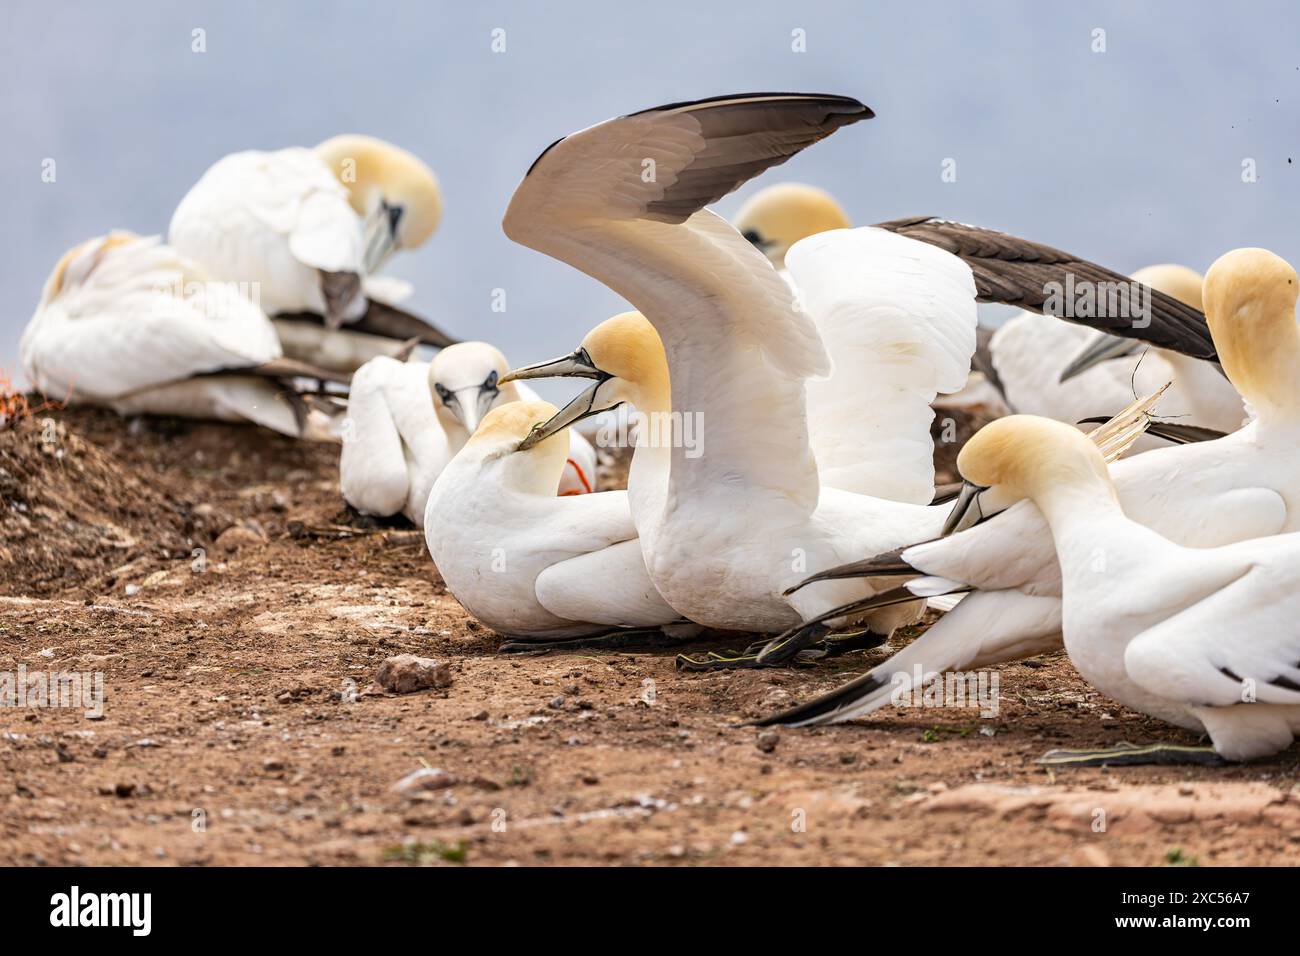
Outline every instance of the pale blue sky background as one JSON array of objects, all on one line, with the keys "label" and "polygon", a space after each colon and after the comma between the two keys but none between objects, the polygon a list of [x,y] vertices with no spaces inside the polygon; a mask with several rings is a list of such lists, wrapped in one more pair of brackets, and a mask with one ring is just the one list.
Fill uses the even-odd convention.
[{"label": "pale blue sky background", "polygon": [[[411,305],[458,336],[493,340],[520,364],[568,351],[591,325],[619,309],[618,299],[593,280],[505,239],[499,222],[511,192],[535,155],[556,137],[617,114],[677,100],[755,89],[848,93],[871,105],[878,118],[845,130],[757,182],[796,178],[832,189],[860,224],[925,212],[1021,233],[1127,271],[1156,260],[1180,261],[1201,270],[1230,247],[1261,244],[1300,264],[1300,6],[1293,2],[1114,2],[1083,4],[747,0],[743,3],[660,0],[652,4],[523,0],[472,3],[374,2],[76,3],[6,0],[0,12],[0,170],[6,197],[0,265],[0,368],[16,370],[18,338],[50,269],[67,246],[115,227],[162,233],[178,200],[209,164],[228,151],[313,143],[343,130],[390,138],[425,158],[441,177],[447,209],[443,226],[426,248],[393,259],[390,269],[418,286]],[[957,183],[942,183],[939,166],[946,156],[957,159]],[[1257,162],[1258,182],[1243,185],[1240,164],[1248,156]],[[507,53],[490,52],[490,31],[506,29]],[[508,292],[508,312],[491,312],[491,289]],[[40,182],[44,157],[57,160],[57,183]],[[191,30],[207,31],[207,53],[191,53]],[[1092,53],[1092,29],[1105,28],[1107,52]],[[794,28],[806,30],[807,53],[790,51]],[[753,185],[720,205],[731,214]]]}]

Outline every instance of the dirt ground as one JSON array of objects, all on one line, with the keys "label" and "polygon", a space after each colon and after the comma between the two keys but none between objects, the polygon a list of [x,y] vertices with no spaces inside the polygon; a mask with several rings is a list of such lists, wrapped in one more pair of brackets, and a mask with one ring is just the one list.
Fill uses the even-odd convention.
[{"label": "dirt ground", "polygon": [[[123,421],[106,412],[53,412],[0,431],[0,670],[102,672],[107,701],[99,720],[71,708],[0,707],[0,864],[681,864],[1289,864],[1300,854],[1300,751],[1248,767],[1046,770],[1035,761],[1047,749],[1193,739],[1117,706],[1088,689],[1061,655],[1002,667],[998,716],[984,721],[972,710],[892,710],[855,724],[763,736],[742,722],[834,686],[884,657],[878,650],[796,670],[684,674],[668,652],[574,652],[522,657],[497,654],[498,637],[469,618],[443,587],[416,532],[361,522],[341,507],[334,448],[296,443],[253,428],[156,420]],[[368,692],[382,661],[404,651],[451,662],[452,686],[401,697]],[[393,785],[423,767],[430,787],[406,795]]]}]

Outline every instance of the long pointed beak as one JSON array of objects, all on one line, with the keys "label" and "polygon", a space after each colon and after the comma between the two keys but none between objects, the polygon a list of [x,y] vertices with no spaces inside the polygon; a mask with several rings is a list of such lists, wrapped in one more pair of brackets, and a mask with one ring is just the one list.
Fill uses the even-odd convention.
[{"label": "long pointed beak", "polygon": [[945,537],[972,526],[980,520],[983,516],[979,501],[979,495],[988,488],[965,481],[940,534]]},{"label": "long pointed beak", "polygon": [[469,435],[473,435],[482,419],[490,409],[499,393],[496,388],[486,389],[482,384],[458,389],[453,392],[454,401],[448,402],[446,406],[453,416],[458,419]]},{"label": "long pointed beak", "polygon": [[366,220],[366,248],[363,255],[363,264],[368,274],[377,272],[397,248],[396,228],[397,218],[393,213],[396,208],[381,202]]},{"label": "long pointed beak", "polygon": [[518,450],[524,451],[579,421],[599,413],[608,409],[594,407],[597,392],[606,379],[602,378],[577,396],[546,422],[535,427],[518,446]]},{"label": "long pointed beak", "polygon": [[1103,333],[1081,349],[1061,373],[1057,383],[1063,383],[1104,361],[1132,354],[1143,347],[1143,343],[1135,340],[1122,338]]},{"label": "long pointed beak", "polygon": [[583,349],[579,349],[569,355],[535,364],[521,367],[508,372],[499,380],[499,384],[520,380],[559,377],[570,377],[591,378],[603,380],[609,376],[597,368]]}]

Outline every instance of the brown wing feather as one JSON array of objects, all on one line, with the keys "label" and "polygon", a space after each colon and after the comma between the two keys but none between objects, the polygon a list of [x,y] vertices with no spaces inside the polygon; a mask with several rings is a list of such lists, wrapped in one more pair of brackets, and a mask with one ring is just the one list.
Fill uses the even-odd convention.
[{"label": "brown wing feather", "polygon": [[[973,270],[979,301],[1005,303],[1041,313],[1048,298],[1047,283],[1065,283],[1067,275],[1073,274],[1075,283],[1132,283],[1130,278],[1057,249],[993,230],[927,217],[914,217],[877,224],[883,228],[942,248],[963,259]],[[1109,316],[1064,319],[1203,359],[1218,360],[1203,313],[1152,288],[1151,293],[1151,323],[1146,327],[1135,327],[1129,318]]]}]

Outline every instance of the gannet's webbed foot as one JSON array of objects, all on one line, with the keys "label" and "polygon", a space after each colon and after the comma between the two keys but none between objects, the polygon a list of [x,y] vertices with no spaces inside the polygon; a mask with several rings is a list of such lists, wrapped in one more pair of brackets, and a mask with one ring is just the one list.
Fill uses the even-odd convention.
[{"label": "gannet's webbed foot", "polygon": [[829,635],[808,649],[813,652],[821,652],[819,656],[826,659],[837,657],[856,650],[867,650],[880,647],[888,641],[888,636],[879,634],[868,629],[846,633]]},{"label": "gannet's webbed foot", "polygon": [[771,667],[793,664],[809,663],[819,658],[831,657],[859,647],[878,646],[884,639],[875,634],[871,643],[857,643],[858,639],[871,632],[857,632],[839,637],[822,639],[830,630],[824,624],[816,623],[801,626],[782,633],[775,638],[760,640],[750,645],[743,651],[711,651],[702,656],[678,655],[676,662],[678,669],[689,671],[703,671]]},{"label": "gannet's webbed foot", "polygon": [[817,642],[830,632],[830,628],[821,623],[811,623],[792,628],[774,638],[758,652],[757,661],[759,665],[772,666],[788,662]]},{"label": "gannet's webbed foot", "polygon": [[516,653],[589,648],[594,649],[619,649],[631,646],[654,648],[665,648],[678,646],[693,639],[693,635],[666,632],[658,627],[640,628],[614,628],[606,632],[562,638],[539,636],[511,636],[504,641],[498,650],[503,653]]},{"label": "gannet's webbed foot", "polygon": [[1227,763],[1212,747],[1190,746],[1160,743],[1143,746],[1123,744],[1108,750],[1085,751],[1053,750],[1040,757],[1038,763],[1054,767],[1087,767],[1153,765],[1182,765],[1221,766]]}]

